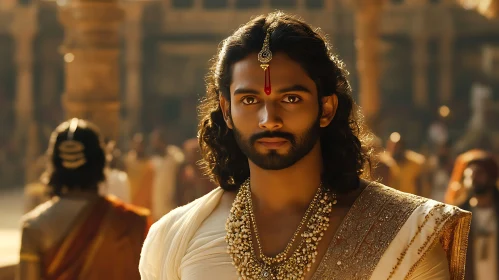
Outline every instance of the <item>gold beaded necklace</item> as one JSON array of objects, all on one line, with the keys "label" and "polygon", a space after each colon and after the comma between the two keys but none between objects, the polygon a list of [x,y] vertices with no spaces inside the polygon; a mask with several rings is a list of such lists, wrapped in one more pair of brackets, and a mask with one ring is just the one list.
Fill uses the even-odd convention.
[{"label": "gold beaded necklace", "polygon": [[[259,236],[253,211],[249,179],[241,187],[232,206],[226,225],[227,234],[228,252],[231,256],[240,277],[247,280],[258,279],[303,279],[315,261],[318,245],[329,225],[329,217],[332,209],[332,205],[337,203],[335,194],[330,195],[321,185],[315,195],[292,238],[283,252],[274,257],[269,257],[264,255]],[[290,250],[295,244],[298,236],[305,225],[305,229],[301,236],[301,240],[289,258]],[[258,250],[258,258],[253,246],[252,231],[254,235]]]}]

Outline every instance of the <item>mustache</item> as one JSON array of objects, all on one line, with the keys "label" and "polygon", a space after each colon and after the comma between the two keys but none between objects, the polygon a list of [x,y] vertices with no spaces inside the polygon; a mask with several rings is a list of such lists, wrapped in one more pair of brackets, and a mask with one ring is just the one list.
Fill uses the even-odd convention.
[{"label": "mustache", "polygon": [[251,144],[253,144],[260,139],[265,138],[282,138],[288,140],[291,144],[295,145],[295,138],[293,134],[285,132],[279,131],[262,131],[264,132],[257,133],[252,135],[249,140]]}]

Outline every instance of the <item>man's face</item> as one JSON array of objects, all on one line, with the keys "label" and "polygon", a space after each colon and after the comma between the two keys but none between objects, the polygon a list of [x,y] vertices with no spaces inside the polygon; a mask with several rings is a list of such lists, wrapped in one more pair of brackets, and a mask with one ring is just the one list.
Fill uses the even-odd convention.
[{"label": "man's face", "polygon": [[325,122],[321,120],[319,109],[318,95],[315,83],[306,73],[299,64],[291,60],[286,54],[276,53],[273,58],[270,67],[272,92],[269,96],[264,93],[264,73],[256,54],[250,55],[246,58],[234,64],[230,89],[231,94],[229,127],[232,127],[238,145],[251,162],[263,169],[270,170],[279,170],[287,168],[293,165],[305,156],[319,143],[321,126],[326,126]]},{"label": "man's face", "polygon": [[478,164],[471,164],[464,172],[464,180],[463,182],[466,187],[471,188],[472,191],[477,194],[484,194],[488,193],[495,188],[495,182],[487,172],[487,170]]}]

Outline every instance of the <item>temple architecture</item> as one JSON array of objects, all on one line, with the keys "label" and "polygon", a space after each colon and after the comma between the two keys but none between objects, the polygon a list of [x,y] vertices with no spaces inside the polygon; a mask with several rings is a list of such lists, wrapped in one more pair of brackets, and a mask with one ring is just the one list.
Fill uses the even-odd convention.
[{"label": "temple architecture", "polygon": [[474,0],[234,0],[110,0],[101,1],[79,0],[3,0],[0,9],[0,101],[0,117],[12,121],[16,135],[20,140],[27,137],[31,123],[35,123],[39,134],[45,135],[59,119],[70,117],[84,117],[96,122],[110,139],[125,138],[137,131],[146,132],[165,122],[181,138],[196,135],[196,102],[204,94],[204,78],[209,60],[215,53],[221,40],[252,16],[278,9],[299,15],[328,34],[335,50],[347,65],[356,98],[368,119],[382,137],[395,130],[405,133],[406,139],[417,139],[424,135],[425,125],[432,121],[441,104],[451,107],[451,120],[456,130],[464,129],[469,113],[470,90],[475,82],[486,80],[497,93],[499,74],[499,18],[485,17],[476,11],[477,7],[463,4]]},{"label": "temple architecture", "polygon": [[468,9],[475,9],[479,12],[487,17],[491,18],[498,17],[499,15],[499,1],[497,0],[459,0],[461,5],[465,8]]}]

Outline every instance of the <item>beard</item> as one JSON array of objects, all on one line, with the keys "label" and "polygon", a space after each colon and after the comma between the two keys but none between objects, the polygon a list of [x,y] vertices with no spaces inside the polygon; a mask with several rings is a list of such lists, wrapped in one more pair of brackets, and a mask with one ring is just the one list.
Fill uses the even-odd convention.
[{"label": "beard", "polygon": [[[236,141],[243,154],[247,156],[249,160],[259,167],[265,170],[280,170],[288,168],[295,164],[309,153],[320,139],[320,117],[306,130],[306,132],[298,136],[287,132],[277,131],[266,131],[255,134],[248,138],[245,138],[235,126],[233,130]],[[278,137],[288,140],[291,145],[291,147],[287,153],[281,154],[276,150],[270,150],[265,153],[261,153],[256,149],[255,145],[258,140],[262,138],[271,138],[273,137]]]}]

